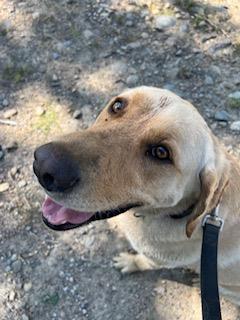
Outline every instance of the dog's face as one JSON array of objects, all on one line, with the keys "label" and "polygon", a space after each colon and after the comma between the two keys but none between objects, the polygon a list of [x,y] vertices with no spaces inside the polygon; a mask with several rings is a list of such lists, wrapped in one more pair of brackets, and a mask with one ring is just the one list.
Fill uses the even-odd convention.
[{"label": "dog's face", "polygon": [[61,230],[71,228],[99,218],[106,218],[123,212],[131,208],[151,212],[157,209],[165,212],[176,213],[182,204],[182,208],[198,197],[200,192],[200,183],[199,174],[208,161],[214,158],[213,142],[211,138],[211,134],[204,120],[192,105],[169,91],[148,87],[140,87],[127,91],[112,99],[101,113],[92,127],[84,131],[71,134],[49,144],[43,146],[36,150],[35,155],[34,170],[41,184],[45,189],[48,197],[43,206],[44,221],[52,228]]}]

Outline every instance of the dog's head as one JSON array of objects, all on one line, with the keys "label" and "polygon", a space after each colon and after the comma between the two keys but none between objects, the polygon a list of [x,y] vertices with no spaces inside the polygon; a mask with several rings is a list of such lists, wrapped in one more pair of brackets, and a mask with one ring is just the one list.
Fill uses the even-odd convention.
[{"label": "dog's head", "polygon": [[205,213],[207,209],[214,206],[214,197],[217,199],[225,183],[226,163],[223,153],[204,120],[192,105],[169,91],[150,87],[140,87],[126,91],[112,99],[96,120],[95,124],[87,130],[71,134],[63,137],[58,140],[42,146],[35,151],[34,171],[48,196],[43,206],[43,217],[47,225],[57,230],[69,229],[97,219],[106,218],[122,213],[128,210],[155,213],[176,214],[190,206],[195,205],[188,226],[188,235],[192,233],[197,217]]}]

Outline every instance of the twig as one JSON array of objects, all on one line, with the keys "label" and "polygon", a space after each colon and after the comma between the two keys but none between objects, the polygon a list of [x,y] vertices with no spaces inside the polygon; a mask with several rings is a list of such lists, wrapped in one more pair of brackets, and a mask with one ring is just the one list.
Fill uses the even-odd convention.
[{"label": "twig", "polygon": [[14,126],[18,125],[17,124],[15,121],[9,120],[0,119],[0,124]]}]

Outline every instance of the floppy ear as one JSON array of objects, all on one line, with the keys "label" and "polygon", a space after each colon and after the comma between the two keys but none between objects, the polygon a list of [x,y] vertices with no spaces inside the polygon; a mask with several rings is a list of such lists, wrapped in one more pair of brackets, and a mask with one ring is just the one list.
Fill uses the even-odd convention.
[{"label": "floppy ear", "polygon": [[197,225],[204,215],[211,212],[218,204],[221,199],[222,194],[224,190],[228,183],[230,166],[228,161],[225,155],[221,149],[215,152],[215,161],[211,161],[204,167],[200,173],[200,177],[201,189],[200,197],[193,211],[193,215],[188,221],[186,227],[186,235],[190,238],[193,232]]}]

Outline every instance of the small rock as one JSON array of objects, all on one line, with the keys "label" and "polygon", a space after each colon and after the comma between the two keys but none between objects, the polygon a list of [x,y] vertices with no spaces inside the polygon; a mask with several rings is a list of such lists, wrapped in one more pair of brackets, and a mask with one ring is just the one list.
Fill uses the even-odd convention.
[{"label": "small rock", "polygon": [[214,81],[212,77],[207,75],[205,77],[204,83],[207,85],[213,85],[214,83]]},{"label": "small rock", "polygon": [[0,186],[0,193],[7,191],[9,188],[9,184],[5,182],[6,183],[1,183]]},{"label": "small rock", "polygon": [[227,127],[227,123],[223,121],[219,121],[218,124],[219,126],[223,127]]},{"label": "small rock", "polygon": [[142,34],[141,32],[141,36],[144,40],[145,39],[149,38],[149,34],[145,32],[143,32]]},{"label": "small rock", "polygon": [[21,318],[21,320],[29,320],[29,317],[25,314],[23,314]]},{"label": "small rock", "polygon": [[30,282],[26,283],[24,283],[23,288],[25,292],[26,292],[30,291],[32,287],[32,283]]},{"label": "small rock", "polygon": [[13,142],[9,142],[6,146],[7,147],[5,147],[8,152],[12,152],[18,149],[18,143],[15,141],[11,141]]},{"label": "small rock", "polygon": [[41,116],[46,112],[44,108],[42,106],[38,106],[36,109],[36,115]]},{"label": "small rock", "polygon": [[82,111],[80,110],[75,110],[73,113],[73,117],[74,119],[78,119],[82,118]]},{"label": "small rock", "polygon": [[17,167],[12,167],[10,171],[11,176],[14,177],[15,177],[16,173],[17,175],[18,169]]},{"label": "small rock", "polygon": [[180,26],[179,30],[181,33],[185,33],[189,32],[189,23],[182,23]]},{"label": "small rock", "polygon": [[16,294],[16,292],[12,290],[11,290],[9,294],[9,301],[11,301],[11,302],[15,300]]},{"label": "small rock", "polygon": [[17,260],[13,262],[12,265],[12,269],[15,273],[19,273],[22,267],[22,263],[21,260]]},{"label": "small rock", "polygon": [[155,23],[155,29],[160,30],[158,31],[163,31],[172,27],[176,24],[176,18],[169,16],[158,16],[157,18],[156,16]]},{"label": "small rock", "polygon": [[126,80],[127,85],[131,87],[132,86],[136,85],[138,83],[139,79],[140,78],[136,75],[130,75]]},{"label": "small rock", "polygon": [[214,119],[218,121],[223,121],[227,122],[231,120],[231,116],[230,115],[227,111],[223,110],[221,111],[217,111],[214,116]]},{"label": "small rock", "polygon": [[210,75],[214,78],[218,78],[217,77],[221,76],[221,70],[218,66],[214,65],[213,65],[211,66],[210,66],[208,70],[209,74],[212,74]]},{"label": "small rock", "polygon": [[240,131],[240,121],[235,121],[231,124],[230,128],[231,130],[236,131]]},{"label": "small rock", "polygon": [[33,20],[39,19],[40,15],[40,12],[36,12],[38,11],[34,12],[33,11],[32,16]]},{"label": "small rock", "polygon": [[234,92],[228,95],[228,99],[230,107],[239,108],[240,108],[240,91],[235,91],[237,92]]},{"label": "small rock", "polygon": [[3,117],[6,119],[8,119],[14,116],[18,113],[17,109],[13,108],[11,109],[10,109],[4,112]]},{"label": "small rock", "polygon": [[21,180],[20,182],[19,180],[18,186],[19,188],[23,188],[24,187],[28,184],[27,183],[25,180]]},{"label": "small rock", "polygon": [[5,98],[2,102],[2,106],[5,107],[9,106],[9,101],[6,99]]},{"label": "small rock", "polygon": [[17,254],[15,253],[11,256],[11,260],[12,262],[17,260]]},{"label": "small rock", "polygon": [[58,76],[55,74],[53,74],[52,77],[52,81],[54,81],[54,82],[59,80]]},{"label": "small rock", "polygon": [[58,60],[60,58],[60,54],[56,52],[53,52],[52,56],[54,60]]},{"label": "small rock", "polygon": [[127,49],[132,50],[134,50],[140,47],[141,47],[141,42],[140,41],[136,41],[136,42],[129,43],[127,46]]},{"label": "small rock", "polygon": [[179,72],[179,68],[177,67],[171,67],[173,68],[168,68],[166,71],[166,76],[167,78],[172,80],[176,79],[177,76]]},{"label": "small rock", "polygon": [[83,34],[84,38],[88,40],[92,38],[94,35],[95,34],[91,31],[87,29],[83,32]]}]

